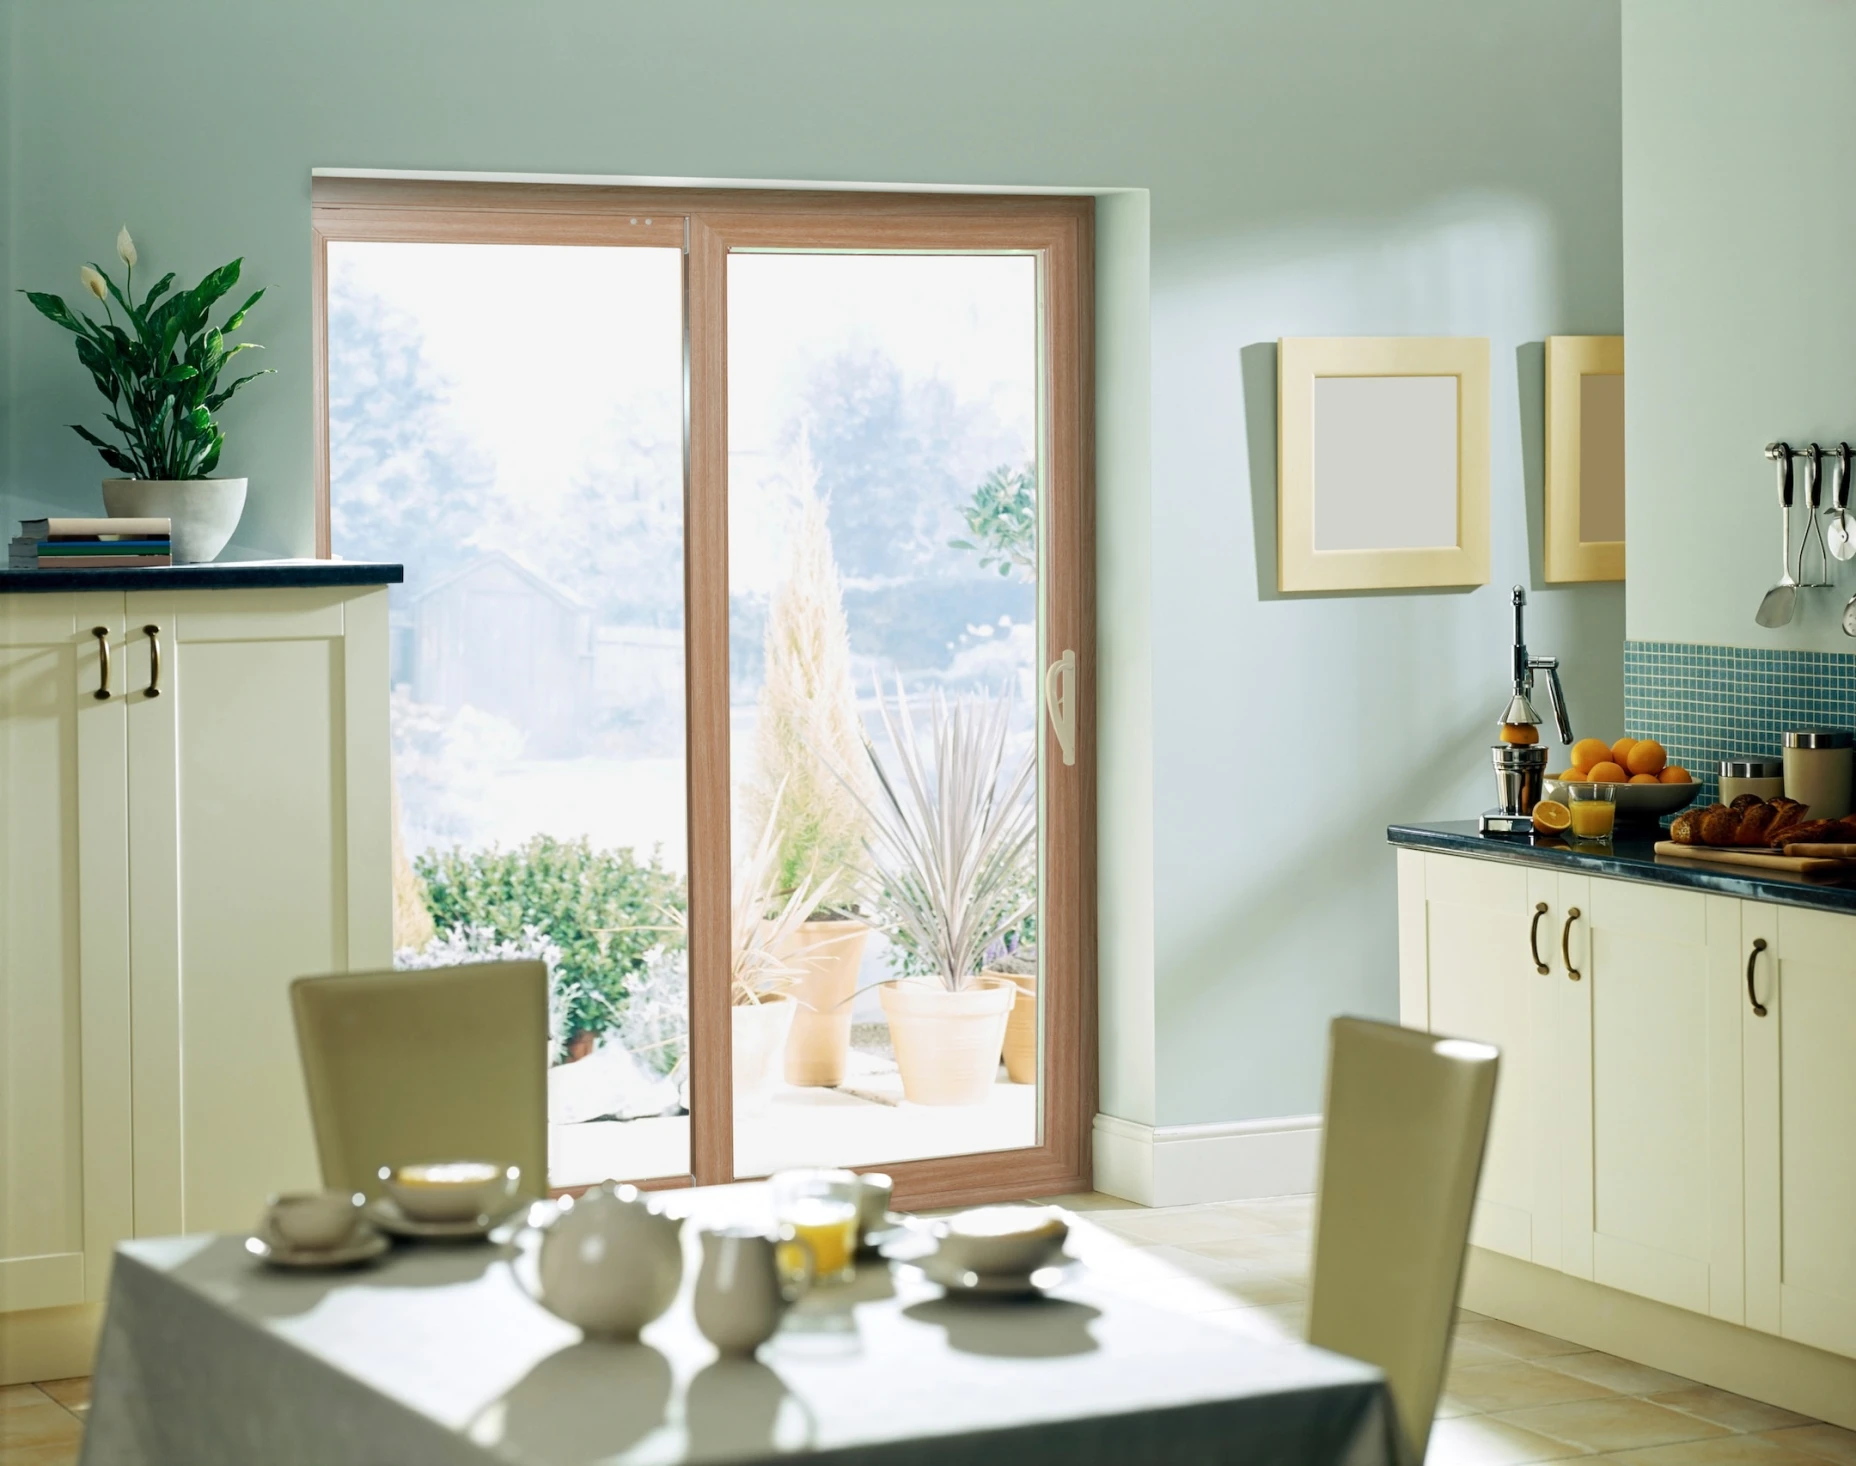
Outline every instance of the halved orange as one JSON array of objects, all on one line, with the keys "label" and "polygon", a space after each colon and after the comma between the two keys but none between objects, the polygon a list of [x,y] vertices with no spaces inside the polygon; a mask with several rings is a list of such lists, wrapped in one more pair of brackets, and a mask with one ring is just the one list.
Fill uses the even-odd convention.
[{"label": "halved orange", "polygon": [[1569,828],[1571,820],[1570,809],[1556,800],[1544,799],[1536,803],[1532,812],[1533,823],[1537,831],[1556,834]]}]

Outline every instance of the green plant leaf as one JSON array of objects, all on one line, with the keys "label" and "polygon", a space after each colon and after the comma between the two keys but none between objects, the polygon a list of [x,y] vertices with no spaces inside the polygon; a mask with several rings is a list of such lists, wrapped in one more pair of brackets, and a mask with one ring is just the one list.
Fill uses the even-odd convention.
[{"label": "green plant leaf", "polygon": [[158,298],[167,291],[176,277],[175,272],[169,272],[153,285],[146,293],[142,302],[142,309],[145,319]]},{"label": "green plant leaf", "polygon": [[204,400],[204,406],[212,411],[217,412],[233,395],[244,384],[264,375],[275,374],[275,369],[268,368],[250,373],[235,380],[223,390],[209,395]]},{"label": "green plant leaf", "polygon": [[231,334],[242,325],[251,307],[257,303],[265,293],[265,289],[261,288],[255,292],[237,308],[221,328],[222,334]]},{"label": "green plant leaf", "polygon": [[216,432],[211,445],[199,464],[198,472],[201,477],[209,475],[218,464],[224,441],[224,432]]},{"label": "green plant leaf", "polygon": [[84,331],[79,319],[59,296],[30,290],[20,292],[26,296],[31,304],[50,320],[68,330],[82,335]]}]

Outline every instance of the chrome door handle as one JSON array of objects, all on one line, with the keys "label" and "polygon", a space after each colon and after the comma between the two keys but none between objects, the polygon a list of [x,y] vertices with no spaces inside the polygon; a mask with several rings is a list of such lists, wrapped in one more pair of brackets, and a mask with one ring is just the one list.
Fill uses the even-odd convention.
[{"label": "chrome door handle", "polygon": [[1545,975],[1550,971],[1549,965],[1542,961],[1539,955],[1537,941],[1538,929],[1542,918],[1547,915],[1549,908],[1547,903],[1539,902],[1536,906],[1530,929],[1529,942],[1530,952],[1538,974]]},{"label": "chrome door handle", "polygon": [[1573,965],[1569,948],[1570,931],[1573,923],[1582,915],[1578,907],[1571,907],[1562,930],[1562,953],[1569,979],[1573,981],[1581,981],[1581,974]]},{"label": "chrome door handle", "polygon": [[1768,1008],[1758,1001],[1754,983],[1755,966],[1759,955],[1767,949],[1767,942],[1762,938],[1755,938],[1748,956],[1746,976],[1747,994],[1752,1010],[1756,1016],[1764,1017],[1768,1015]]},{"label": "chrome door handle", "polygon": [[1046,709],[1059,744],[1063,764],[1070,766],[1075,764],[1076,691],[1077,660],[1075,651],[1066,649],[1059,658],[1047,667],[1044,680],[1044,692]]},{"label": "chrome door handle", "polygon": [[93,694],[94,699],[101,701],[110,699],[111,662],[107,628],[99,626],[92,628],[91,634],[97,639],[100,662],[100,684]]},{"label": "chrome door handle", "polygon": [[143,627],[143,631],[149,637],[151,665],[150,678],[145,695],[151,699],[160,696],[159,682],[161,669],[161,653],[158,626],[150,624]]}]

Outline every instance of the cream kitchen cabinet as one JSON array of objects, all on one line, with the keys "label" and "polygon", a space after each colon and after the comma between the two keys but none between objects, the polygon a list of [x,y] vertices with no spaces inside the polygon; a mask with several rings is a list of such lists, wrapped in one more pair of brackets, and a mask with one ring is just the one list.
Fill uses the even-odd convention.
[{"label": "cream kitchen cabinet", "polygon": [[1735,982],[1745,1058],[1746,1312],[1750,1326],[1834,1353],[1856,1356],[1856,917],[1745,902],[1748,949]]},{"label": "cream kitchen cabinet", "polygon": [[0,1312],[59,1307],[101,1297],[110,1249],[123,1236],[245,1227],[271,1189],[316,1184],[317,1171],[285,990],[295,976],[391,963],[386,589],[370,586],[0,594],[0,795],[5,802],[4,937],[0,941]]},{"label": "cream kitchen cabinet", "polygon": [[1551,1088],[1557,1042],[1557,989],[1552,977],[1556,877],[1523,866],[1399,852],[1402,1022],[1446,1034],[1493,1043],[1502,1050],[1498,1088],[1471,1237],[1478,1246],[1553,1267],[1559,1263],[1559,1178]]},{"label": "cream kitchen cabinet", "polygon": [[1740,1131],[1740,1038],[1734,979],[1743,902],[1698,891],[1561,873],[1558,892],[1577,981],[1562,962],[1556,985],[1562,1016],[1556,1109],[1561,1117],[1562,1270],[1627,1292],[1734,1322],[1743,1321]]},{"label": "cream kitchen cabinet", "polygon": [[1478,1245],[1625,1293],[1856,1359],[1856,1033],[1856,915],[1684,885],[1671,879],[1641,880],[1406,848],[1398,850],[1401,1014],[1405,1024],[1497,1043],[1504,1056],[1473,1240]]}]

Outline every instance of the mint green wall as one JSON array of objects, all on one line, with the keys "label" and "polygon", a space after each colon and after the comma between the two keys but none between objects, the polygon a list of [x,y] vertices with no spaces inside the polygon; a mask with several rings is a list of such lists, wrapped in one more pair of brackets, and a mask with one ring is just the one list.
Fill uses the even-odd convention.
[{"label": "mint green wall", "polygon": [[1774,474],[1761,452],[1765,443],[1856,440],[1856,112],[1836,62],[1856,53],[1856,7],[1806,0],[1626,0],[1623,17],[1623,134],[1628,353],[1627,462],[1630,575],[1626,623],[1633,639],[1844,652],[1856,651],[1837,623],[1856,576],[1841,570],[1841,590],[1804,593],[1793,625],[1765,631],[1753,619],[1762,595],[1779,574],[1779,520]]},{"label": "mint green wall", "polygon": [[[236,251],[271,292],[255,330],[283,375],[241,397],[225,468],[254,480],[241,549],[298,554],[309,548],[308,176],[312,166],[1137,188],[1104,206],[1105,277],[1150,265],[1151,305],[1116,295],[1106,313],[1101,550],[1104,633],[1104,1108],[1165,1125],[1305,1112],[1318,1108],[1326,1017],[1338,1011],[1395,1012],[1393,865],[1382,831],[1389,818],[1470,814],[1488,801],[1485,749],[1504,689],[1508,583],[1538,581],[1540,338],[1621,326],[1618,46],[1616,0],[1301,0],[1072,0],[938,0],[932,4],[444,0],[11,4],[10,284],[70,290],[79,261],[103,254],[126,219],[149,262],[190,275]],[[1280,334],[1487,334],[1493,358],[1493,583],[1474,593],[1286,600],[1273,593],[1273,347]],[[99,467],[62,425],[90,407],[67,345],[9,294],[3,312],[15,377],[5,402],[8,510],[94,507]],[[1610,586],[1535,592],[1534,644],[1568,658],[1568,687],[1584,727],[1620,730],[1622,594]]]}]

